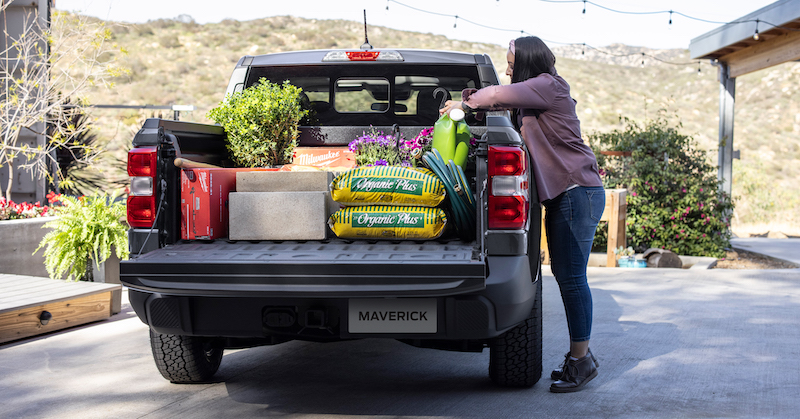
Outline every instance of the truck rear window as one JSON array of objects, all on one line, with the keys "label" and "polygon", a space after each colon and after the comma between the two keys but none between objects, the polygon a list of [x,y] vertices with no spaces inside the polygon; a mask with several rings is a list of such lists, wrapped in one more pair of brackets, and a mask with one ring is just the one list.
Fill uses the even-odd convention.
[{"label": "truck rear window", "polygon": [[430,126],[439,118],[438,110],[443,100],[460,100],[462,89],[480,87],[478,72],[475,66],[400,65],[364,64],[342,64],[341,65],[252,67],[246,85],[250,86],[263,76],[274,83],[289,82],[303,89],[304,95],[301,100],[310,113],[302,125],[329,126],[407,125]]}]

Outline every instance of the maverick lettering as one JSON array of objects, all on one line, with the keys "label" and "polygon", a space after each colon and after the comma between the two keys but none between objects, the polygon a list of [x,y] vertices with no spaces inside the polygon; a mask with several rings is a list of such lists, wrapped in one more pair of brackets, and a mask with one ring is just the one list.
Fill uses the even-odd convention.
[{"label": "maverick lettering", "polygon": [[359,311],[358,321],[428,321],[427,315],[427,311]]},{"label": "maverick lettering", "polygon": [[351,188],[353,192],[389,192],[387,193],[397,192],[414,195],[422,195],[422,181],[405,179],[389,178],[379,178],[369,177],[367,178],[354,178],[352,182],[353,187]]}]

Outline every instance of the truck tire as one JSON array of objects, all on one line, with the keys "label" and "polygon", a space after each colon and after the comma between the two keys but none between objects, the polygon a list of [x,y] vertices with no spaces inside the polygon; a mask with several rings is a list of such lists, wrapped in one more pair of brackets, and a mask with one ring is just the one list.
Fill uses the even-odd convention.
[{"label": "truck tire", "polygon": [[530,317],[521,323],[490,342],[490,352],[489,375],[492,381],[498,385],[508,387],[531,387],[540,379],[542,371],[542,294],[541,279],[537,283],[537,294]]},{"label": "truck tire", "polygon": [[195,383],[207,381],[215,374],[220,365],[224,349],[223,343],[220,339],[186,336],[162,334],[150,330],[150,339],[152,351],[157,368],[163,377],[174,383]]}]

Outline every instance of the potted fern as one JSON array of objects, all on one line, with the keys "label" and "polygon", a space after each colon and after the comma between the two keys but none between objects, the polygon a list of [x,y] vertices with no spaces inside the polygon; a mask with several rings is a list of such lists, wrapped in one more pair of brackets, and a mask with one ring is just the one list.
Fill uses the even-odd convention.
[{"label": "potted fern", "polygon": [[51,278],[62,278],[66,273],[68,281],[78,280],[93,281],[93,262],[98,266],[109,258],[113,251],[119,259],[127,259],[127,225],[124,221],[125,217],[125,205],[117,200],[119,194],[96,194],[77,198],[63,195],[59,199],[63,206],[57,212],[58,217],[42,226],[53,229],[45,235],[35,253],[44,246],[45,265]]},{"label": "potted fern", "polygon": [[242,91],[229,95],[216,107],[209,111],[208,117],[218,123],[225,129],[227,136],[227,145],[234,163],[241,167],[270,167],[276,165],[291,163],[299,132],[299,122],[309,112],[301,107],[302,89],[287,82],[276,84],[262,77],[258,83]]}]

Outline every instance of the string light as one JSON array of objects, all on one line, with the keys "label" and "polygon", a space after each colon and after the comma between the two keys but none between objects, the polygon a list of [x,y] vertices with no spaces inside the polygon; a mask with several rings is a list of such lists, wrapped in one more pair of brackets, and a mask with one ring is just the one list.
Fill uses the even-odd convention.
[{"label": "string light", "polygon": [[669,12],[670,15],[669,20],[670,29],[673,26],[671,26],[672,24],[672,16],[673,12],[671,9]]},{"label": "string light", "polygon": [[758,41],[760,37],[759,34],[758,27],[759,19],[756,19],[755,34],[754,32],[753,39],[756,41]]},{"label": "string light", "polygon": [[699,77],[701,74],[701,62],[699,61],[697,62],[698,66],[697,73]]},{"label": "string light", "polygon": [[[654,55],[644,53],[646,52],[626,54],[614,54],[586,44],[568,43],[542,39],[545,42],[554,44],[575,46],[582,45],[582,55],[585,55],[585,48],[589,48],[606,55],[618,57],[627,57],[635,55],[642,55],[641,67],[644,67],[646,56],[665,64],[680,66],[693,65],[698,62],[672,62],[664,60]],[[459,18],[473,25],[493,30],[509,32],[518,32],[522,36],[532,36],[534,35],[523,30],[515,30],[489,26],[454,15],[434,12],[425,10],[408,5],[396,0],[387,0],[386,10],[390,9],[387,3],[392,2],[416,11],[427,14],[446,17],[452,17],[455,19],[453,27],[457,29],[457,23]],[[714,23],[725,23],[708,21],[688,16],[673,10],[661,12],[625,12],[619,11],[602,6],[588,0],[538,0],[542,2],[559,3],[571,3],[581,1],[585,4],[582,14],[585,14],[586,2],[604,9],[614,12],[629,14],[675,13],[691,19]],[[800,31],[800,29],[785,28],[770,24],[774,27],[789,30]],[[743,21],[730,22],[733,23],[742,23]],[[770,23],[759,20],[759,22]]]}]

